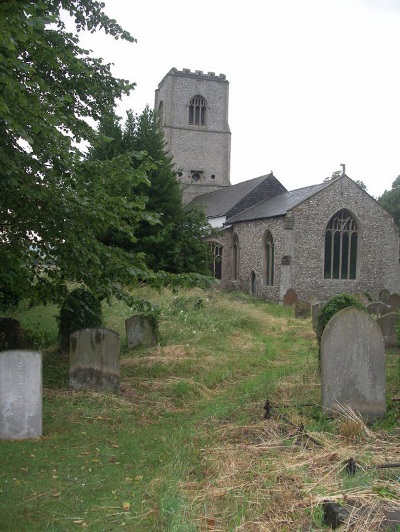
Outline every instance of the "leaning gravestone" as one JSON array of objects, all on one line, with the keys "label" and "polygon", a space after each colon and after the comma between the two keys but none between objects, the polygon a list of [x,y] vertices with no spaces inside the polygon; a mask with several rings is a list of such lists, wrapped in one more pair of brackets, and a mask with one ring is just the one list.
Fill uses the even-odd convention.
[{"label": "leaning gravestone", "polygon": [[385,349],[383,337],[378,324],[368,313],[353,307],[348,307],[335,314],[325,327],[321,340],[321,371],[322,405],[324,410],[329,417],[335,410],[335,404],[341,404],[346,405],[366,418],[372,420],[383,416],[386,410]]},{"label": "leaning gravestone", "polygon": [[318,318],[320,311],[325,304],[324,302],[316,302],[311,305],[311,313],[313,329],[316,331],[318,322]]},{"label": "leaning gravestone", "polygon": [[397,312],[391,312],[377,318],[376,321],[381,329],[384,341],[386,347],[394,347],[398,345],[397,334],[397,325],[398,317]]},{"label": "leaning gravestone", "polygon": [[0,439],[19,439],[38,438],[42,436],[42,357],[40,352],[21,350],[0,351]]},{"label": "leaning gravestone", "polygon": [[158,340],[157,336],[156,325],[153,319],[140,315],[134,315],[125,320],[125,325],[128,345],[128,349],[133,349],[138,346],[141,345],[148,347],[156,345]]},{"label": "leaning gravestone", "polygon": [[367,309],[368,313],[374,316],[381,316],[388,313],[390,310],[390,306],[386,304],[379,301],[380,302],[371,302],[371,303],[367,305]]},{"label": "leaning gravestone", "polygon": [[400,310],[400,295],[397,293],[392,293],[388,299],[388,304],[391,308],[390,312],[396,312],[394,311]]},{"label": "leaning gravestone", "polygon": [[120,339],[118,333],[105,328],[95,328],[93,329],[85,329],[75,332],[70,335],[70,385],[76,389],[89,389],[101,392],[109,392],[115,391],[119,388],[120,376]]},{"label": "leaning gravestone", "polygon": [[289,288],[285,294],[283,300],[284,305],[287,306],[293,306],[296,301],[297,303],[298,299],[297,294],[293,288]]},{"label": "leaning gravestone", "polygon": [[387,304],[391,293],[390,291],[386,289],[382,289],[379,294],[379,300],[382,302]]}]

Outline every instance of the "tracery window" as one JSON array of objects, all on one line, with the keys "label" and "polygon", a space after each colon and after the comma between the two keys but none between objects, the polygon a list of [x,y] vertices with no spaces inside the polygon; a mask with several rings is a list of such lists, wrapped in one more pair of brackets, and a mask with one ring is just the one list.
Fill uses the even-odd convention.
[{"label": "tracery window", "polygon": [[232,267],[232,274],[233,280],[238,280],[239,278],[239,261],[240,257],[239,248],[239,243],[237,235],[234,236],[233,245]]},{"label": "tracery window", "polygon": [[274,286],[274,244],[272,235],[270,231],[266,231],[264,238],[264,280],[266,286]]},{"label": "tracery window", "polygon": [[189,107],[189,125],[194,125],[205,126],[206,122],[206,103],[203,97],[199,96],[195,96],[191,101]]},{"label": "tracery window", "polygon": [[324,279],[356,279],[357,259],[358,233],[358,226],[351,212],[346,209],[341,209],[329,220],[325,233]]},{"label": "tracery window", "polygon": [[223,247],[218,243],[214,242],[210,242],[210,246],[213,257],[213,261],[211,265],[211,272],[214,278],[219,279],[221,279],[222,271],[222,257]]}]

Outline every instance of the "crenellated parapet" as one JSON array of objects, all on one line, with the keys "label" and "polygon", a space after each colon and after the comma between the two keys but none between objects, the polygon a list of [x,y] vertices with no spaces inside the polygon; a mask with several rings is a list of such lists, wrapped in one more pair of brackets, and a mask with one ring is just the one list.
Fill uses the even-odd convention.
[{"label": "crenellated parapet", "polygon": [[164,80],[167,76],[174,76],[185,77],[193,79],[210,80],[222,82],[226,82],[226,75],[221,73],[218,75],[215,74],[215,72],[209,72],[205,73],[201,70],[197,70],[191,71],[191,69],[183,68],[181,71],[174,67],[166,74],[166,75],[163,79],[158,86],[159,88],[163,84]]}]

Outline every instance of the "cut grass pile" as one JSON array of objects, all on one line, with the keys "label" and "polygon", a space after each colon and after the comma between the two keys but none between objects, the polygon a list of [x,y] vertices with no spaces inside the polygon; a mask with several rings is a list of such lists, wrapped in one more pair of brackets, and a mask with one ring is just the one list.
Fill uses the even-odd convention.
[{"label": "cut grass pile", "polygon": [[[343,409],[333,422],[321,416],[317,342],[309,320],[295,320],[291,309],[255,300],[242,293],[203,292],[199,290],[157,293],[144,289],[142,294],[160,307],[160,345],[128,351],[125,345],[124,321],[133,311],[118,302],[104,308],[108,326],[121,334],[122,344],[120,393],[114,396],[68,389],[68,360],[56,350],[55,308],[23,309],[14,315],[24,324],[33,323],[45,348],[44,355],[44,437],[38,440],[0,442],[2,467],[0,473],[0,531],[130,530],[135,531],[231,531],[324,530],[322,504],[325,498],[346,505],[350,515],[343,530],[380,530],[387,510],[398,508],[400,468],[376,469],[379,464],[399,461],[398,431],[399,402],[390,400],[387,419],[368,428],[353,412]],[[388,397],[393,398],[399,387],[398,350],[388,353]],[[354,477],[346,474],[346,464],[352,456],[359,466]],[[266,398],[273,404],[271,419],[263,419]]]}]

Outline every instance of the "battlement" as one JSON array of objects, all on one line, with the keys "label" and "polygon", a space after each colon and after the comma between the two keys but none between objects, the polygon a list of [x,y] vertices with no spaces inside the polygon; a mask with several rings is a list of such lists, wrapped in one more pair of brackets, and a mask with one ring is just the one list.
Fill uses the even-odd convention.
[{"label": "battlement", "polygon": [[180,72],[177,68],[172,68],[166,75],[163,79],[159,84],[158,87],[160,87],[166,77],[169,76],[187,77],[192,79],[196,79],[200,78],[206,80],[212,80],[217,81],[226,82],[226,75],[221,73],[217,75],[213,72],[204,73],[204,72],[200,70],[196,70],[193,72],[187,68],[183,68]]}]

